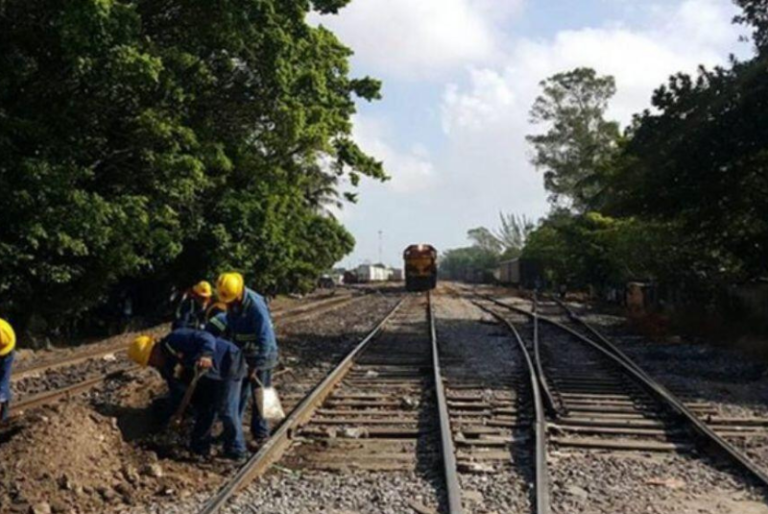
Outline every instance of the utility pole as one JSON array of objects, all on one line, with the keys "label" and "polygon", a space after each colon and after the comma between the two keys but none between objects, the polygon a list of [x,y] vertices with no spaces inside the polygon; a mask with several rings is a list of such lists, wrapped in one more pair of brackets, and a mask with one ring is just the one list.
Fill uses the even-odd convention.
[{"label": "utility pole", "polygon": [[379,264],[383,264],[382,256],[383,250],[382,241],[383,231],[380,229],[378,232],[378,262]]}]

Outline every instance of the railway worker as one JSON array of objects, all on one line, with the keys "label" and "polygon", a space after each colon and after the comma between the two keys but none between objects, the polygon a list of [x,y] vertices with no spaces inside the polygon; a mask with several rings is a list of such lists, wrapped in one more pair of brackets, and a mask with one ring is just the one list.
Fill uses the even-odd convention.
[{"label": "railway worker", "polygon": [[203,329],[210,318],[221,312],[225,309],[225,305],[219,302],[214,302],[212,298],[213,294],[211,284],[206,281],[201,281],[184,294],[176,311],[172,329],[185,328]]},{"label": "railway worker", "polygon": [[7,321],[0,319],[0,421],[6,421],[10,413],[11,387],[11,375],[14,356],[14,350],[16,342],[16,336],[14,330]]},{"label": "railway worker", "polygon": [[248,375],[243,384],[241,395],[240,412],[242,416],[250,398],[253,398],[250,428],[253,439],[253,449],[261,445],[270,435],[268,422],[261,414],[256,403],[256,390],[260,387],[270,387],[272,382],[272,373],[278,361],[278,347],[269,310],[263,297],[245,286],[243,276],[239,273],[231,272],[221,274],[217,282],[217,296],[227,307],[224,329],[232,341],[243,350],[248,369]]},{"label": "railway worker", "polygon": [[232,343],[200,330],[182,328],[175,330],[160,340],[151,336],[139,336],[129,346],[128,355],[130,359],[142,366],[153,366],[170,385],[175,384],[180,372],[204,373],[199,380],[195,389],[196,399],[195,421],[191,438],[191,451],[204,457],[210,455],[212,427],[217,417],[223,424],[224,457],[239,461],[247,456],[241,416],[239,409],[242,383],[247,371],[242,352]]}]

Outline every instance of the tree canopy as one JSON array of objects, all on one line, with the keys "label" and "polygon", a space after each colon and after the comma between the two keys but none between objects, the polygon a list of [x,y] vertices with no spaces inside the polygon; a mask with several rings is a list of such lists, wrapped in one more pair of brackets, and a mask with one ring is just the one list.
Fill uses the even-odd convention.
[{"label": "tree canopy", "polygon": [[346,174],[356,185],[362,176],[385,179],[382,164],[364,153],[350,138],[356,99],[379,99],[379,81],[348,76],[351,52],[329,30],[305,23],[310,9],[334,13],[349,2],[342,0],[193,2],[181,0],[5,0],[0,5],[0,183],[4,222],[0,227],[0,299],[19,320],[37,312],[56,326],[103,302],[114,285],[132,277],[154,277],[182,286],[227,267],[244,271],[250,283],[273,292],[305,286],[315,275],[350,251],[354,243],[350,234],[319,207],[335,195],[335,179]]},{"label": "tree canopy", "polygon": [[584,211],[591,200],[599,191],[599,180],[616,152],[619,136],[618,123],[605,119],[605,111],[616,90],[614,78],[610,76],[600,76],[591,68],[578,68],[571,71],[557,74],[541,82],[542,93],[535,101],[530,111],[531,122],[548,127],[545,133],[526,136],[534,151],[532,161],[535,166],[544,172],[545,187],[551,193],[551,201],[565,200],[578,211]]},{"label": "tree canopy", "polygon": [[[588,127],[588,123],[572,123],[579,107],[559,108],[566,97],[577,105],[591,105],[592,127],[599,127],[613,89],[613,80],[582,69],[558,75],[543,83],[544,91],[532,109],[553,128],[544,136],[530,136],[539,162],[546,162],[548,190],[573,197],[576,211],[557,209],[531,234],[523,255],[541,261],[548,273],[557,279],[582,286],[616,287],[633,278],[656,280],[679,291],[713,294],[731,284],[768,277],[768,202],[768,124],[768,52],[768,8],[763,1],[740,0],[743,11],[734,21],[753,26],[757,54],[743,63],[733,58],[728,67],[701,68],[695,76],[678,73],[654,92],[650,109],[638,114],[620,140],[612,127],[598,137],[599,130],[566,130],[567,126]],[[581,152],[578,138],[558,137],[570,133],[587,134],[589,152]],[[580,159],[570,158],[584,154],[597,157],[588,160],[597,166],[579,166]],[[578,179],[553,181],[564,176]]]}]

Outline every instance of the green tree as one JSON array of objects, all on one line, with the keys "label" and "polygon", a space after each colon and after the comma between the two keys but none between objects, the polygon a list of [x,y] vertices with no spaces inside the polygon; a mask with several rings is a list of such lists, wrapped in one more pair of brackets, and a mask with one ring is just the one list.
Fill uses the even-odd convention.
[{"label": "green tree", "polygon": [[581,215],[575,215],[564,210],[559,210],[552,213],[529,237],[523,256],[538,263],[549,283],[565,283],[572,287],[585,288],[591,285],[599,290],[614,287],[620,287],[630,280],[673,280],[673,270],[681,264],[681,249],[676,248],[674,242],[675,231],[662,224],[648,224],[632,218],[613,218],[594,212]]},{"label": "green tree", "polygon": [[527,140],[534,148],[532,163],[544,172],[545,186],[550,193],[550,200],[555,203],[565,200],[566,204],[581,212],[587,209],[601,188],[602,179],[610,165],[617,149],[620,134],[618,123],[604,119],[609,100],[616,92],[615,80],[610,76],[600,76],[591,68],[578,68],[565,73],[559,73],[541,82],[542,93],[535,101],[530,112],[531,122],[546,126],[546,132],[527,136]]},{"label": "green tree", "polygon": [[753,38],[756,46],[759,52],[764,54],[768,49],[768,4],[763,0],[735,0],[734,2],[742,8],[742,12],[736,16],[735,21],[739,23],[752,26],[753,30]]},{"label": "green tree", "polygon": [[499,258],[498,254],[488,249],[477,246],[467,247],[447,250],[441,257],[439,262],[440,270],[440,275],[445,278],[459,280],[465,280],[484,279],[492,273],[493,269],[498,263]]},{"label": "green tree", "polygon": [[525,240],[534,227],[534,223],[523,215],[507,214],[499,212],[500,224],[494,231],[483,226],[468,230],[467,236],[474,245],[492,254],[496,254],[504,258],[513,258],[519,256],[525,244]]},{"label": "green tree", "polygon": [[524,247],[528,237],[535,227],[534,223],[524,215],[506,214],[502,212],[499,214],[500,220],[500,225],[495,234],[496,238],[500,241],[503,247],[503,257],[508,259],[512,258],[519,257]]},{"label": "green tree", "polygon": [[[341,0],[190,2],[178,0],[5,0],[0,5],[0,183],[4,221],[0,229],[0,302],[20,326],[32,313],[42,315],[55,327],[103,303],[114,285],[139,278],[148,283],[167,281],[181,286],[230,266],[245,271],[249,282],[277,291],[307,286],[313,275],[350,250],[353,239],[337,222],[319,214],[322,203],[333,196],[333,178],[346,174],[354,185],[364,176],[385,179],[382,164],[364,153],[350,138],[356,97],[372,101],[380,96],[378,80],[349,77],[350,51],[329,30],[305,23],[309,11],[336,12],[348,2]],[[321,169],[315,164],[322,160],[330,165]]]},{"label": "green tree", "polygon": [[768,266],[765,256],[768,249],[768,204],[765,200],[768,189],[768,128],[764,122],[768,113],[768,78],[765,73],[766,57],[760,57],[751,62],[736,63],[729,69],[701,70],[697,78],[681,74],[671,78],[668,84],[656,91],[653,98],[654,112],[647,111],[637,118],[633,137],[626,150],[623,168],[613,181],[607,212],[619,216],[634,216],[650,222],[670,223],[678,228],[678,244],[690,249],[698,256],[679,272],[694,282],[717,282],[748,279],[767,275]]},{"label": "green tree", "polygon": [[498,255],[503,251],[503,244],[492,231],[485,227],[479,227],[468,230],[467,235],[468,239],[473,243],[473,246],[479,248],[488,253]]}]

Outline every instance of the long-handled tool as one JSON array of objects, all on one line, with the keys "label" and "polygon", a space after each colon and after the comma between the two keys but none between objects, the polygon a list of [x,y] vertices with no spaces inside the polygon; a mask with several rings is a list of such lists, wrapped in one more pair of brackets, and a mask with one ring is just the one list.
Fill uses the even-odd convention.
[{"label": "long-handled tool", "polygon": [[178,428],[182,425],[184,414],[190,403],[194,394],[198,381],[206,374],[207,369],[196,367],[193,379],[187,388],[180,404],[170,420],[169,425],[174,428]]}]

